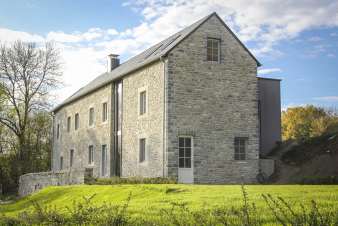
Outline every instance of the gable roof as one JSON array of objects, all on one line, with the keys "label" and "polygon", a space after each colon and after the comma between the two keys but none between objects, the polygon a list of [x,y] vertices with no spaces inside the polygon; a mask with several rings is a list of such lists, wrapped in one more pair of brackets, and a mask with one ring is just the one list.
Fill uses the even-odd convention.
[{"label": "gable roof", "polygon": [[256,62],[258,66],[262,66],[259,62],[253,55],[236,36],[231,30],[217,14],[216,12],[215,12],[201,19],[173,35],[149,48],[137,55],[131,58],[114,69],[110,72],[106,72],[100,75],[89,83],[77,91],[76,92],[54,108],[51,112],[56,112],[62,107],[102,87],[108,84],[113,81],[118,79],[132,72],[160,59],[165,56],[176,46],[186,38],[210,18],[215,15],[222,23],[225,27],[235,38],[244,48],[249,54]]}]

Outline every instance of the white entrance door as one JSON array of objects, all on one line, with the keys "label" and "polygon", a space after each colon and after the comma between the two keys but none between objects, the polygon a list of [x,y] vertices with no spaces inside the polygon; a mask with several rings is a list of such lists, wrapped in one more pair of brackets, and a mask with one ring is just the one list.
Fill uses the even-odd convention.
[{"label": "white entrance door", "polygon": [[192,137],[179,137],[179,156],[178,181],[180,183],[193,183],[194,181],[193,168],[193,142]]}]

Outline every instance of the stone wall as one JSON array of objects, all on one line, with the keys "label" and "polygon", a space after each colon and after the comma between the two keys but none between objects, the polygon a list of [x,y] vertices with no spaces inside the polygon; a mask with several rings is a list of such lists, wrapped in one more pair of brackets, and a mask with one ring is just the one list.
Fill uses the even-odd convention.
[{"label": "stone wall", "polygon": [[[163,137],[164,103],[164,62],[158,61],[123,78],[123,96],[122,145],[122,177],[138,176],[149,177],[158,177],[163,176]],[[147,101],[147,110],[145,115],[139,116],[139,93],[142,91],[146,91]],[[146,161],[141,163],[139,160],[139,139],[144,138],[146,139]]]},{"label": "stone wall", "polygon": [[[111,116],[112,110],[111,106],[112,90],[112,85],[107,85],[84,97],[63,107],[55,113],[54,119],[53,160],[53,170],[55,171],[60,170],[60,157],[63,156],[63,169],[70,169],[70,150],[74,149],[74,159],[72,169],[81,169],[88,168],[93,169],[93,177],[110,177],[111,129]],[[102,145],[107,145],[107,175],[101,175],[101,154]],[[107,103],[108,111],[108,119],[104,123],[102,120],[102,107],[103,103]],[[90,165],[88,161],[89,146],[94,145],[94,162]],[[94,123],[91,127],[89,124],[89,110],[92,106],[94,109]],[[79,115],[79,128],[75,131],[75,121],[74,119],[77,112]],[[71,116],[71,125],[69,133],[67,130],[67,118]],[[60,137],[57,139],[56,135],[57,131],[57,124],[60,124]]]},{"label": "stone wall", "polygon": [[19,196],[22,197],[26,196],[48,186],[59,186],[63,185],[82,184],[84,183],[84,171],[78,170],[74,171],[43,172],[37,173],[31,173],[20,176],[19,183]]},{"label": "stone wall", "polygon": [[259,166],[262,173],[268,177],[270,177],[275,171],[275,160],[273,159],[260,159],[259,162]]},{"label": "stone wall", "polygon": [[[213,16],[203,24],[169,53],[166,72],[166,102],[167,108],[166,115],[167,158],[168,176],[178,177],[178,136],[192,136],[194,145],[193,161],[194,183],[240,183],[244,178],[244,182],[255,182],[258,173],[259,141],[258,101],[257,82],[257,63],[224,26],[216,16]],[[207,37],[221,39],[220,63],[207,62]],[[236,136],[243,137],[248,137],[246,160],[240,161],[234,160],[234,140]]]}]

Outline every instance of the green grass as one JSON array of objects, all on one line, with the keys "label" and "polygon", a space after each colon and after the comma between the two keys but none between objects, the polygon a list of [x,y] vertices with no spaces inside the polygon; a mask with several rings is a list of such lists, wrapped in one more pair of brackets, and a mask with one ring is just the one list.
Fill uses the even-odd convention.
[{"label": "green grass", "polygon": [[[33,209],[34,202],[38,202],[41,205],[55,206],[60,212],[65,211],[66,206],[71,207],[74,201],[81,201],[83,197],[87,197],[96,194],[92,201],[96,205],[100,205],[104,203],[123,204],[131,193],[131,200],[128,207],[128,212],[134,217],[151,219],[159,216],[161,209],[169,209],[173,203],[186,203],[188,208],[191,210],[211,209],[217,207],[236,207],[240,208],[243,204],[243,197],[240,185],[195,185],[165,184],[148,185],[140,184],[138,185],[86,185],[55,187],[51,187],[44,189],[37,193],[16,201],[10,204],[0,205],[0,212],[8,216],[15,216],[20,212]],[[273,217],[264,200],[261,194],[270,194],[275,197],[282,197],[295,207],[300,209],[300,203],[307,207],[311,205],[311,200],[315,200],[322,212],[329,211],[338,211],[338,186],[308,185],[248,185],[246,188],[250,203],[254,203],[258,211],[267,222],[273,222]]]}]

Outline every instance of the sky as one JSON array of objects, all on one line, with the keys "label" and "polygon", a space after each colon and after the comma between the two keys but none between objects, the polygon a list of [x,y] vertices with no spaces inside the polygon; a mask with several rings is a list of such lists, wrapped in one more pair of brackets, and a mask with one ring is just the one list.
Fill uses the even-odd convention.
[{"label": "sky", "polygon": [[283,110],[290,107],[312,104],[323,107],[338,108],[338,0],[193,0],[131,0],[127,1],[111,0],[57,0],[0,0],[0,43],[10,44],[16,40],[41,43],[48,41],[53,41],[60,50],[63,64],[63,87],[55,91],[55,102],[59,103],[64,99],[102,73],[106,71],[106,56],[111,53],[119,54],[122,62],[180,30],[212,12],[216,12],[258,59],[262,64],[258,71],[258,76],[282,79],[281,85],[282,105]]}]

